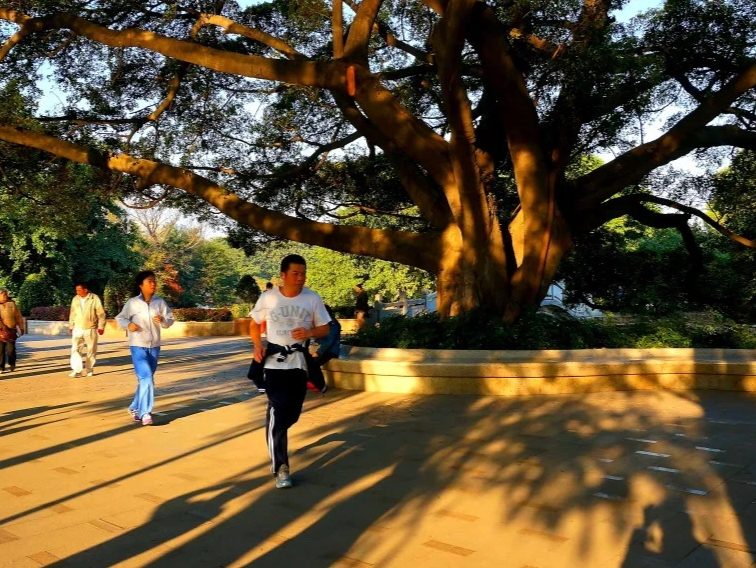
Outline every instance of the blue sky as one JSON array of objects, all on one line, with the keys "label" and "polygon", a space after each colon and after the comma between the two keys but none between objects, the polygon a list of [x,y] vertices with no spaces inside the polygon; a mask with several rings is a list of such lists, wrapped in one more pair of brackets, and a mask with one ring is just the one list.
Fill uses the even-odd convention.
[{"label": "blue sky", "polygon": [[616,13],[616,17],[619,22],[624,22],[628,20],[639,13],[652,8],[660,7],[663,3],[661,0],[630,0],[623,9]]}]

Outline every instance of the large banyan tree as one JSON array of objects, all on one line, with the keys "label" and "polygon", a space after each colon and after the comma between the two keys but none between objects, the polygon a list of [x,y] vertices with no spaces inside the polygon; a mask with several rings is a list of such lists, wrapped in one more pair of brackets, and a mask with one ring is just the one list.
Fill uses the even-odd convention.
[{"label": "large banyan tree", "polygon": [[[258,233],[415,266],[436,274],[440,312],[448,316],[483,305],[512,321],[527,305],[538,302],[576,237],[624,214],[656,227],[675,227],[691,242],[690,215],[699,216],[730,237],[741,240],[700,211],[648,192],[642,183],[651,172],[687,154],[719,147],[756,149],[756,3],[752,0],[670,0],[624,24],[616,20],[625,0],[343,0],[277,0],[257,4],[218,0],[0,0],[0,85],[6,98],[23,101],[14,112],[0,112],[0,141],[108,171],[124,199],[171,200],[197,212],[210,207]],[[661,136],[646,142],[638,125],[664,122]],[[590,169],[585,157],[612,149],[616,158]],[[63,109],[41,104],[45,90],[56,93]]]}]

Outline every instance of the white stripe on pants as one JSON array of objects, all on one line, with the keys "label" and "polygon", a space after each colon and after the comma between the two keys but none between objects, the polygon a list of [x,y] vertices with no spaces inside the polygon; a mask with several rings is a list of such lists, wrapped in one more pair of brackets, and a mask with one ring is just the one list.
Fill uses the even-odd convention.
[{"label": "white stripe on pants", "polygon": [[78,373],[82,372],[85,368],[91,370],[95,366],[98,344],[98,334],[97,329],[82,329],[74,328],[72,336],[72,344],[70,361],[70,365],[73,371]]},{"label": "white stripe on pants", "polygon": [[270,405],[269,412],[268,444],[269,454],[271,461],[271,471],[275,473],[274,441],[273,438],[273,430],[275,426],[275,415],[274,408]]}]

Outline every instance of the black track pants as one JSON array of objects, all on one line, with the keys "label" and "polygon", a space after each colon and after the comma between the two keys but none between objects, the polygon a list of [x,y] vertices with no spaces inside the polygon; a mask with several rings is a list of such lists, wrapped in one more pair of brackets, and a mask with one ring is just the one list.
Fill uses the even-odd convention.
[{"label": "black track pants", "polygon": [[298,421],[306,394],[307,382],[307,373],[300,369],[283,370],[275,369],[265,369],[265,386],[268,399],[265,434],[268,448],[272,463],[272,472],[276,473],[281,465],[288,465],[288,428]]}]

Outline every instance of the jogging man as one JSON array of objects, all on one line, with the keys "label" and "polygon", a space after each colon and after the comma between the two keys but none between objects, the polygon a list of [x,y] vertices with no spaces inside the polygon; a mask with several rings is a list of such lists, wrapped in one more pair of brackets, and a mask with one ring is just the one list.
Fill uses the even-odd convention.
[{"label": "jogging man", "polygon": [[[288,428],[297,422],[301,412],[307,388],[307,367],[305,353],[309,339],[328,336],[330,318],[319,295],[304,286],[306,278],[306,260],[298,255],[288,255],[281,261],[281,278],[283,286],[267,291],[261,295],[251,313],[250,333],[254,348],[254,359],[258,362],[263,362],[265,391],[268,398],[266,421],[266,438],[277,488],[287,488],[292,486],[288,457]],[[268,345],[263,347],[261,336],[261,326],[264,321],[267,329]]]}]

